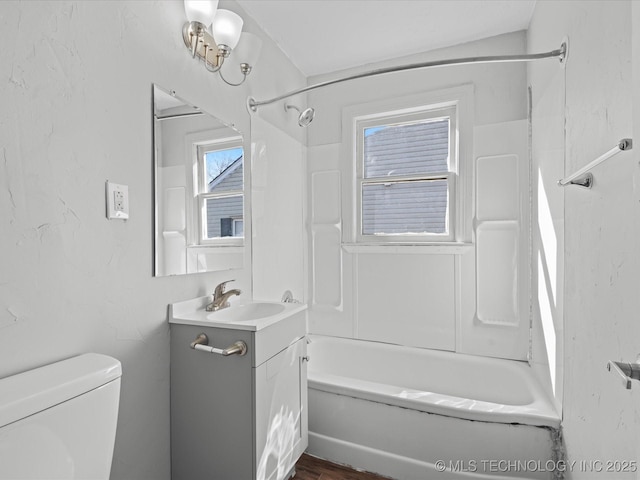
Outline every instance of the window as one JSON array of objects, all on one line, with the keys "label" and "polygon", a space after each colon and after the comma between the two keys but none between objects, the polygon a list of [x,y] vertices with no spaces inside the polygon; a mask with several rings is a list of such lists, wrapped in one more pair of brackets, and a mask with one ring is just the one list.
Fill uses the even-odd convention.
[{"label": "window", "polygon": [[200,244],[237,243],[244,235],[243,211],[244,207],[244,174],[243,163],[244,155],[241,139],[227,139],[216,143],[198,145],[197,149],[198,161],[198,191],[197,195],[200,217]]},{"label": "window", "polygon": [[356,237],[361,242],[430,242],[451,241],[455,239],[455,195],[458,172],[457,137],[457,105],[443,105],[383,113],[355,119],[356,151]]}]

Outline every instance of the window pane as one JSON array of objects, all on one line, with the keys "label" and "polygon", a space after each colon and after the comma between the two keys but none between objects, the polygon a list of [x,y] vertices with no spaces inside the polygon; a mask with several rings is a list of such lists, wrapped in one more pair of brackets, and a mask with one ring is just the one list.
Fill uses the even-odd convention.
[{"label": "window pane", "polygon": [[233,236],[242,237],[244,236],[244,223],[242,219],[234,219],[233,228]]},{"label": "window pane", "polygon": [[205,174],[206,192],[210,192],[239,191],[243,190],[243,148],[234,148],[223,150],[213,151],[205,153],[205,160],[206,170]]},{"label": "window pane", "polygon": [[243,236],[243,195],[232,196],[216,198],[210,198],[205,200],[206,217],[206,227],[205,238],[229,237],[234,236],[239,237]]},{"label": "window pane", "polygon": [[370,178],[406,175],[441,173],[449,171],[449,119],[439,119],[425,122],[404,125],[386,126],[381,126],[364,129],[364,178]]},{"label": "window pane", "polygon": [[363,184],[362,199],[362,233],[366,235],[389,234],[447,234],[448,188],[447,180],[432,180],[430,181],[394,182],[382,184]]}]

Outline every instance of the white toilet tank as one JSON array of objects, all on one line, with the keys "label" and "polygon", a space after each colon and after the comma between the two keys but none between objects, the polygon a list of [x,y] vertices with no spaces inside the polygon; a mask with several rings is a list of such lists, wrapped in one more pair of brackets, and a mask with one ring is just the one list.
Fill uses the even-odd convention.
[{"label": "white toilet tank", "polygon": [[89,353],[8,377],[0,379],[0,480],[38,479],[43,480],[73,479],[82,480],[108,480],[110,472],[116,429],[120,389],[121,365],[119,361],[106,355]]}]

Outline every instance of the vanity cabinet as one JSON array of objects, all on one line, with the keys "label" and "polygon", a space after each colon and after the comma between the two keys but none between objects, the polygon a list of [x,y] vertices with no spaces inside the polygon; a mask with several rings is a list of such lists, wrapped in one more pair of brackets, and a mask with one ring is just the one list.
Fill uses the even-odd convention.
[{"label": "vanity cabinet", "polygon": [[[191,480],[199,478],[217,480],[282,480],[288,478],[296,462],[308,445],[307,405],[306,311],[303,310],[258,330],[249,330],[211,326],[181,324],[179,319],[171,319],[171,448],[172,480]],[[244,356],[236,355],[224,356],[191,349],[190,345],[200,333],[205,333],[209,339],[209,346],[224,349],[238,341],[244,341],[248,348]]]}]

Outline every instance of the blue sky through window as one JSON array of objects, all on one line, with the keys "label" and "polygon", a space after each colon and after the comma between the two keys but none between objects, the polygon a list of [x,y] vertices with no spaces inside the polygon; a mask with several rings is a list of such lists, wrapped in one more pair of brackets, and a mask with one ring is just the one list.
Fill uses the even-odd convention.
[{"label": "blue sky through window", "polygon": [[364,131],[364,136],[367,137],[387,127],[383,126],[379,126],[377,127],[366,128]]},{"label": "blue sky through window", "polygon": [[205,157],[206,171],[207,177],[206,182],[208,183],[214,179],[236,160],[243,155],[243,147],[238,147],[236,148],[206,152]]}]

